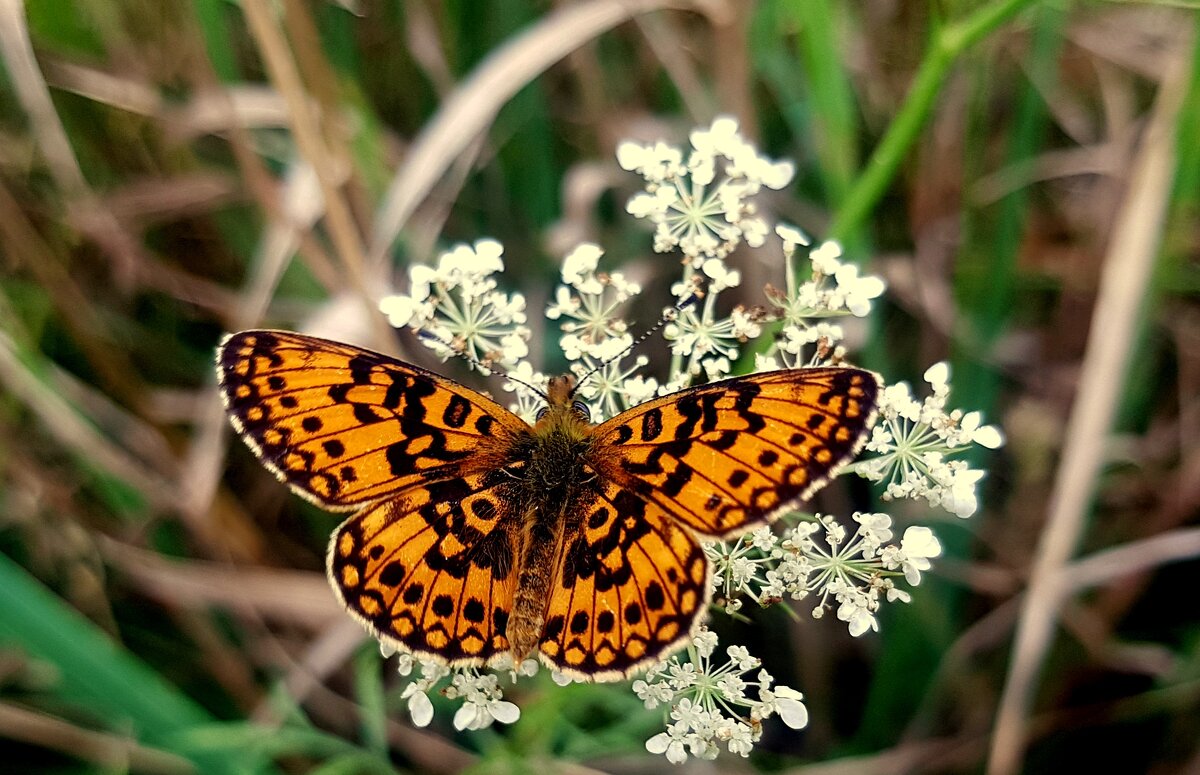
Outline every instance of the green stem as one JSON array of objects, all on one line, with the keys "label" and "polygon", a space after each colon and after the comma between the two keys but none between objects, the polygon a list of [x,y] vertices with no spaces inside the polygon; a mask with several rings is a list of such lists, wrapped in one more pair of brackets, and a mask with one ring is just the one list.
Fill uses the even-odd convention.
[{"label": "green stem", "polygon": [[[891,183],[897,171],[930,115],[942,85],[959,55],[1026,7],[1035,4],[1038,0],[999,0],[980,9],[966,18],[937,30],[914,79],[908,95],[858,178],[851,183],[835,214],[825,237],[845,243],[860,228]],[[782,326],[778,323],[764,327],[764,335],[744,348],[734,373],[744,373],[752,370],[755,354],[765,352]]]},{"label": "green stem", "polygon": [[359,707],[364,746],[380,760],[386,760],[388,756],[388,745],[386,727],[387,717],[384,688],[380,674],[380,657],[378,647],[372,639],[358,653],[354,662],[354,670],[356,693]]},{"label": "green stem", "polygon": [[960,54],[1027,6],[1034,4],[1035,0],[1001,0],[977,11],[967,18],[944,27],[936,33],[916,75],[908,96],[869,160],[862,174],[853,184],[830,226],[827,238],[842,240],[860,226],[883,195],[930,114],[943,82]]}]

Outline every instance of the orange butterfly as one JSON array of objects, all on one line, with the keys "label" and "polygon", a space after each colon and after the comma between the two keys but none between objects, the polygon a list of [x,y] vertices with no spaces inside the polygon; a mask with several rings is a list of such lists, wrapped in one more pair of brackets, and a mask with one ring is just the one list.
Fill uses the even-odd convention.
[{"label": "orange butterfly", "polygon": [[861,448],[874,417],[880,380],[870,372],[848,368],[792,369],[732,378],[656,398],[593,426],[569,376],[551,378],[540,418],[531,426],[493,400],[434,373],[358,347],[288,332],[252,330],[230,335],[218,349],[221,391],[233,424],[264,464],[303,497],[327,509],[357,512],[338,527],[329,546],[328,571],[335,592],[348,611],[383,642],[452,665],[487,665],[510,653],[516,664],[536,650],[542,661],[576,679],[617,680],[665,658],[685,644],[701,620],[711,595],[710,566],[696,537],[727,539],[767,522],[820,487]]}]

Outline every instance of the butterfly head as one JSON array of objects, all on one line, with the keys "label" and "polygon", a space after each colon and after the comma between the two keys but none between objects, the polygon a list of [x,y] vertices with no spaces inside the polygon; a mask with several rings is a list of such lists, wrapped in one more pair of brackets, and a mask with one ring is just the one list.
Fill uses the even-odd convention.
[{"label": "butterfly head", "polygon": [[550,378],[546,392],[547,404],[538,411],[536,427],[542,429],[574,429],[585,428],[591,424],[590,411],[586,403],[575,398],[576,382],[574,377],[569,374]]}]

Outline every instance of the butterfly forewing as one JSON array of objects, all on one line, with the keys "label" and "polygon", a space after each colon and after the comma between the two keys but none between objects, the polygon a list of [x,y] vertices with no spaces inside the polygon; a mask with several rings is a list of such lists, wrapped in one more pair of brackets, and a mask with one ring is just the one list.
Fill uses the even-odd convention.
[{"label": "butterfly forewing", "polygon": [[218,368],[223,396],[235,426],[267,466],[303,496],[329,509],[348,509],[380,499],[421,483],[493,469],[503,464],[503,455],[514,435],[529,429],[523,421],[482,395],[429,372],[364,349],[294,333],[274,331],[246,331],[230,336],[218,351]]},{"label": "butterfly forewing", "polygon": [[555,571],[540,650],[544,659],[566,674],[597,680],[614,680],[664,658],[691,634],[708,601],[709,567],[698,541],[655,504],[642,499],[610,481],[572,505],[579,531],[566,537]]},{"label": "butterfly forewing", "polygon": [[646,500],[660,506],[674,518],[705,535],[725,538],[767,521],[786,506],[808,497],[860,449],[875,413],[879,381],[874,373],[850,368],[812,368],[761,373],[692,388],[639,405],[600,425],[595,433],[601,454],[596,464],[600,473]]}]

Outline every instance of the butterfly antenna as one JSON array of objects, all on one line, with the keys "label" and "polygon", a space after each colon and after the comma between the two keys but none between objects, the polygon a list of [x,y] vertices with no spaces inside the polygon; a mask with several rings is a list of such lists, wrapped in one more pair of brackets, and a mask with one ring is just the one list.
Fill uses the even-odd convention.
[{"label": "butterfly antenna", "polygon": [[593,367],[576,381],[576,390],[585,383],[587,379],[609,363],[620,359],[645,341],[668,323],[674,321],[680,312],[700,299],[704,294],[702,290],[696,289],[686,297],[680,300],[672,307],[665,310],[661,318],[650,328],[637,337],[630,345],[616,355],[600,363]]},{"label": "butterfly antenna", "polygon": [[423,329],[415,330],[417,337],[438,342],[459,357],[490,375],[502,376],[508,380],[522,385],[533,391],[544,399],[548,401],[548,397],[544,391],[510,374],[504,374],[465,351],[454,347],[452,343],[445,340],[433,333]]}]

